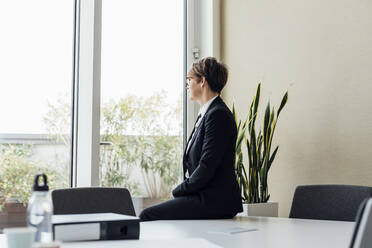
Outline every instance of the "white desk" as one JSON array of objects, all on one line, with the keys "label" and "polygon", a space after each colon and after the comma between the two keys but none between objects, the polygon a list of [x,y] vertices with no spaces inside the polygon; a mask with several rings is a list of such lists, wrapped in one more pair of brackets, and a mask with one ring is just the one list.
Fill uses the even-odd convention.
[{"label": "white desk", "polygon": [[[293,247],[309,248],[334,247],[340,248],[349,246],[354,224],[353,222],[326,221],[296,219],[278,218],[254,217],[237,217],[231,220],[200,220],[178,221],[158,221],[141,223],[141,230],[140,241],[136,240],[132,241],[99,241],[89,242],[67,243],[63,244],[61,248],[76,248],[131,247],[154,247],[155,242],[151,245],[151,240],[168,240],[171,245],[163,245],[160,247],[175,247],[179,248],[182,246],[173,246],[187,238],[202,238],[207,240],[222,247],[232,248],[241,247],[251,247],[255,248],[264,247],[273,247],[277,248],[282,247],[288,248]],[[240,227],[254,229],[258,229],[257,231],[245,232],[233,234],[210,233],[210,231],[215,231],[226,230],[235,227]]]}]

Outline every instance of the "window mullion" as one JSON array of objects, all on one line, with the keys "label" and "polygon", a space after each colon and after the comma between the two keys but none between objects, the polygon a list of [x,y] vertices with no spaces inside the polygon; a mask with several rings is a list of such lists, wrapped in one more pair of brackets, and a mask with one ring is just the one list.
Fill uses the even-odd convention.
[{"label": "window mullion", "polygon": [[75,177],[74,186],[80,187],[99,186],[99,164],[100,120],[100,88],[101,54],[101,20],[102,0],[79,0],[78,25],[76,42],[77,42],[75,59],[77,64],[76,69],[76,82],[75,107],[76,113],[74,122],[75,128],[74,142],[75,146],[74,172],[76,173],[73,178]]},{"label": "window mullion", "polygon": [[[188,69],[191,67],[192,63],[201,58],[211,56],[220,59],[220,0],[188,0],[187,3],[187,40],[186,44],[187,49],[186,64]],[[195,102],[191,101],[187,95],[187,136],[189,136],[193,128],[199,109],[199,105]],[[198,56],[195,56],[196,52]]]}]

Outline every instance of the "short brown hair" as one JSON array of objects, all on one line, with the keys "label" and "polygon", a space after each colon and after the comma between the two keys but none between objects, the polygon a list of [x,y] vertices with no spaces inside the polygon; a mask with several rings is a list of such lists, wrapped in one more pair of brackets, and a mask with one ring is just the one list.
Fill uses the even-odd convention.
[{"label": "short brown hair", "polygon": [[208,82],[210,89],[215,92],[220,93],[226,84],[228,76],[228,70],[226,66],[222,62],[218,62],[214,57],[206,57],[194,63],[193,64],[191,69],[194,74],[198,77],[201,78],[201,77],[205,77],[207,82]]}]

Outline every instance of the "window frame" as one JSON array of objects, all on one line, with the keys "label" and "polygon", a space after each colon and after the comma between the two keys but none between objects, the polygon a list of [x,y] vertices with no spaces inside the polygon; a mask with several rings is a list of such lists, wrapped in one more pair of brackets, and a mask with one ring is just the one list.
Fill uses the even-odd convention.
[{"label": "window frame", "polygon": [[102,0],[76,0],[75,19],[74,54],[73,99],[72,150],[72,187],[82,187],[99,186],[99,157],[100,135],[100,86],[101,52],[101,34],[102,4]]}]

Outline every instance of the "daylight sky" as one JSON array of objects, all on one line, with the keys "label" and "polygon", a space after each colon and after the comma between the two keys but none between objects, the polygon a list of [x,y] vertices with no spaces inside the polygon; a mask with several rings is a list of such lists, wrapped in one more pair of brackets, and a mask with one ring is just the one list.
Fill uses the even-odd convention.
[{"label": "daylight sky", "polygon": [[[2,33],[0,44],[0,134],[17,133],[35,134],[46,132],[42,120],[47,111],[47,102],[53,103],[60,97],[70,100],[72,73],[73,0],[40,0],[36,1],[22,0],[12,1],[0,0],[0,29]],[[183,32],[183,0],[161,0],[157,1],[147,0],[126,1],[120,0],[103,0],[102,13],[102,55],[101,78],[101,102],[105,102],[110,99],[118,99],[128,94],[134,94],[140,96],[150,96],[156,91],[164,90],[168,92],[168,102],[173,103],[181,96],[183,84],[182,80]]]}]

